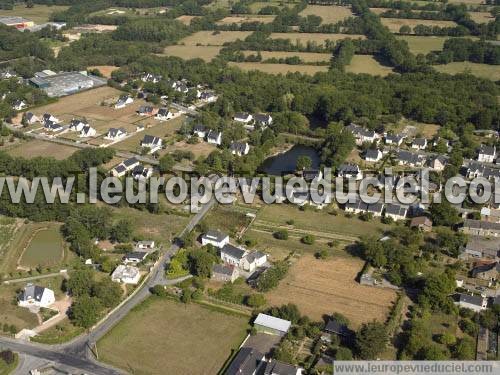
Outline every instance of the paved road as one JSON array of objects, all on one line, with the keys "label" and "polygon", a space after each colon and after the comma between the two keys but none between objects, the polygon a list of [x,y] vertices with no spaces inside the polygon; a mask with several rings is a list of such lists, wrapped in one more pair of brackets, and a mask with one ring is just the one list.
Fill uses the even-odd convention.
[{"label": "paved road", "polygon": [[[150,288],[156,285],[167,285],[179,282],[179,280],[167,280],[165,277],[165,269],[170,259],[179,249],[179,244],[175,241],[168,251],[164,253],[162,257],[150,273],[149,277],[142,287],[126,300],[115,310],[89,332],[80,336],[68,343],[54,346],[50,346],[34,343],[18,341],[10,338],[0,337],[0,347],[9,348],[14,351],[75,368],[88,373],[93,374],[105,375],[110,374],[121,374],[121,371],[105,366],[94,361],[90,348],[114,326],[134,308],[148,297]],[[185,234],[190,232],[203,218],[215,204],[214,198],[210,202],[203,206],[200,210],[190,221],[179,235],[180,238]]]}]

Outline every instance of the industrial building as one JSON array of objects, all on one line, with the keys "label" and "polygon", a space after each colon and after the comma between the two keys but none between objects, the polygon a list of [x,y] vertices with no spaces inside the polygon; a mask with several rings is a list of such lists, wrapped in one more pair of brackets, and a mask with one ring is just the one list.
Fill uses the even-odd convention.
[{"label": "industrial building", "polygon": [[34,77],[29,80],[30,84],[46,92],[49,97],[59,97],[73,94],[85,90],[105,85],[107,81],[98,77],[89,75],[85,72],[64,72],[58,73],[48,70],[44,70],[44,71],[36,73]]},{"label": "industrial building", "polygon": [[35,25],[33,21],[26,19],[22,17],[12,16],[6,16],[4,17],[0,17],[0,23],[5,25],[8,26],[15,27],[16,29],[23,30],[27,28],[32,27]]}]

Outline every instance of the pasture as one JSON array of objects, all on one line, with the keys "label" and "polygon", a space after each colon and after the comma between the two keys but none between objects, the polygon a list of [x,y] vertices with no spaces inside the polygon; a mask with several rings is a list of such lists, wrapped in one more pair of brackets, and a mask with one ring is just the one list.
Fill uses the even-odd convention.
[{"label": "pasture", "polygon": [[384,77],[393,72],[392,68],[390,67],[383,66],[370,55],[355,55],[352,59],[350,64],[345,67],[346,72],[359,74],[362,73],[368,74],[376,76],[380,76]]},{"label": "pasture", "polygon": [[319,72],[324,72],[328,71],[328,66],[299,65],[277,64],[256,63],[250,62],[243,62],[239,63],[235,62],[230,62],[229,65],[237,67],[245,71],[259,70],[265,73],[274,74],[300,73],[302,74],[313,75]]},{"label": "pasture", "polygon": [[272,33],[270,36],[271,39],[288,39],[296,45],[299,44],[305,46],[309,42],[313,42],[319,45],[324,45],[327,40],[332,42],[336,42],[340,40],[349,39],[366,39],[365,35],[353,34],[339,34],[317,33],[295,33]]},{"label": "pasture", "polygon": [[334,311],[345,315],[350,321],[353,328],[359,327],[362,323],[374,320],[384,322],[396,295],[394,291],[373,287],[360,285],[355,279],[358,273],[364,265],[362,260],[348,256],[341,256],[326,260],[318,260],[310,255],[304,255],[293,264],[287,275],[277,288],[265,295],[270,305],[280,305],[288,303],[295,303],[301,312],[314,320],[321,320],[324,314],[331,315]]},{"label": "pasture", "polygon": [[414,54],[426,54],[433,51],[442,51],[444,43],[450,37],[425,36],[407,36],[399,35],[395,37],[400,40],[404,40],[407,42],[411,52]]},{"label": "pasture", "polygon": [[381,18],[381,23],[385,26],[393,33],[399,33],[401,27],[406,25],[413,29],[415,26],[419,25],[445,27],[455,27],[457,24],[453,21],[432,20],[414,19],[387,18]]},{"label": "pasture", "polygon": [[216,374],[231,355],[233,350],[237,350],[246,335],[248,324],[247,318],[227,314],[213,310],[195,303],[187,304],[181,304],[168,299],[150,298],[134,309],[104,337],[97,344],[101,360],[135,374]]},{"label": "pasture", "polygon": [[193,46],[201,45],[204,46],[221,46],[225,43],[229,42],[233,42],[239,39],[243,40],[253,32],[247,31],[222,31],[218,32],[210,31],[199,31],[180,40],[178,44],[182,45]]},{"label": "pasture", "polygon": [[349,8],[344,6],[326,5],[308,5],[305,9],[298,14],[304,18],[310,15],[321,16],[322,20],[321,24],[333,24],[346,19],[353,16],[352,12]]},{"label": "pasture", "polygon": [[242,15],[240,16],[230,16],[226,17],[221,20],[216,22],[216,25],[229,25],[234,24],[241,25],[247,23],[251,23],[256,22],[265,24],[273,22],[275,15]]},{"label": "pasture", "polygon": [[448,64],[442,65],[437,65],[433,66],[437,71],[450,74],[469,73],[478,77],[488,79],[495,81],[500,80],[500,69],[494,65],[480,64],[469,62],[453,62]]},{"label": "pasture", "polygon": [[174,45],[170,46],[167,46],[162,54],[162,55],[167,56],[176,56],[181,58],[185,60],[200,58],[208,62],[215,58],[218,55],[221,48],[220,46],[203,46],[181,45]]},{"label": "pasture", "polygon": [[64,244],[63,239],[60,233],[60,225],[48,225],[35,231],[34,231],[32,236],[27,244],[26,244],[19,262],[22,267],[30,268],[34,268],[38,266],[49,267],[60,263],[64,256]]},{"label": "pasture", "polygon": [[69,8],[68,6],[53,5],[51,6],[36,4],[31,8],[27,8],[24,4],[16,4],[12,10],[0,9],[0,16],[19,16],[31,20],[37,24],[44,23],[48,21],[50,16],[53,12],[57,12],[65,10]]},{"label": "pasture", "polygon": [[[308,63],[310,62],[314,63],[319,62],[329,62],[332,56],[331,54],[325,53],[296,52],[269,51],[260,51],[263,60],[274,58],[278,59],[290,57],[299,57],[303,61]],[[257,51],[242,51],[245,55],[245,56],[257,54]]]},{"label": "pasture", "polygon": [[65,145],[52,143],[52,142],[41,140],[31,140],[22,143],[8,150],[7,153],[15,157],[22,157],[28,159],[39,157],[52,157],[58,160],[62,160],[67,158],[79,149]]}]

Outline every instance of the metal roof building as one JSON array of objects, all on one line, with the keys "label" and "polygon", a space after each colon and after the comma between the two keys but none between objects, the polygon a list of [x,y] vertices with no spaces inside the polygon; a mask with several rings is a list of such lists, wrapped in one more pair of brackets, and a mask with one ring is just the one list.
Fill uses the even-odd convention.
[{"label": "metal roof building", "polygon": [[47,72],[36,73],[29,81],[33,85],[45,91],[49,97],[59,97],[73,94],[78,92],[84,90],[105,85],[106,81],[103,79],[80,72],[65,72],[53,74],[47,74]]},{"label": "metal roof building", "polygon": [[291,325],[291,322],[286,320],[274,317],[260,312],[254,322],[254,325],[257,330],[267,333],[276,335],[283,336],[287,333]]}]

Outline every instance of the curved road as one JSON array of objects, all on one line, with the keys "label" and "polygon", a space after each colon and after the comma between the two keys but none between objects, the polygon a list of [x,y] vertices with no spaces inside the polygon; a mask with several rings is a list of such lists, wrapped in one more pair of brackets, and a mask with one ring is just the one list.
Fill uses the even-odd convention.
[{"label": "curved road", "polygon": [[[101,338],[136,306],[146,299],[150,294],[149,289],[156,285],[167,285],[176,283],[180,280],[166,280],[164,270],[170,259],[179,249],[179,244],[175,241],[151,271],[146,282],[133,294],[87,333],[80,336],[65,344],[52,346],[16,340],[0,336],[0,348],[9,348],[14,351],[50,361],[77,369],[89,374],[108,375],[122,374],[123,372],[95,361],[90,350],[91,346]],[[192,230],[203,218],[215,204],[215,198],[203,206],[200,210],[190,221],[179,235],[181,237]]]}]

